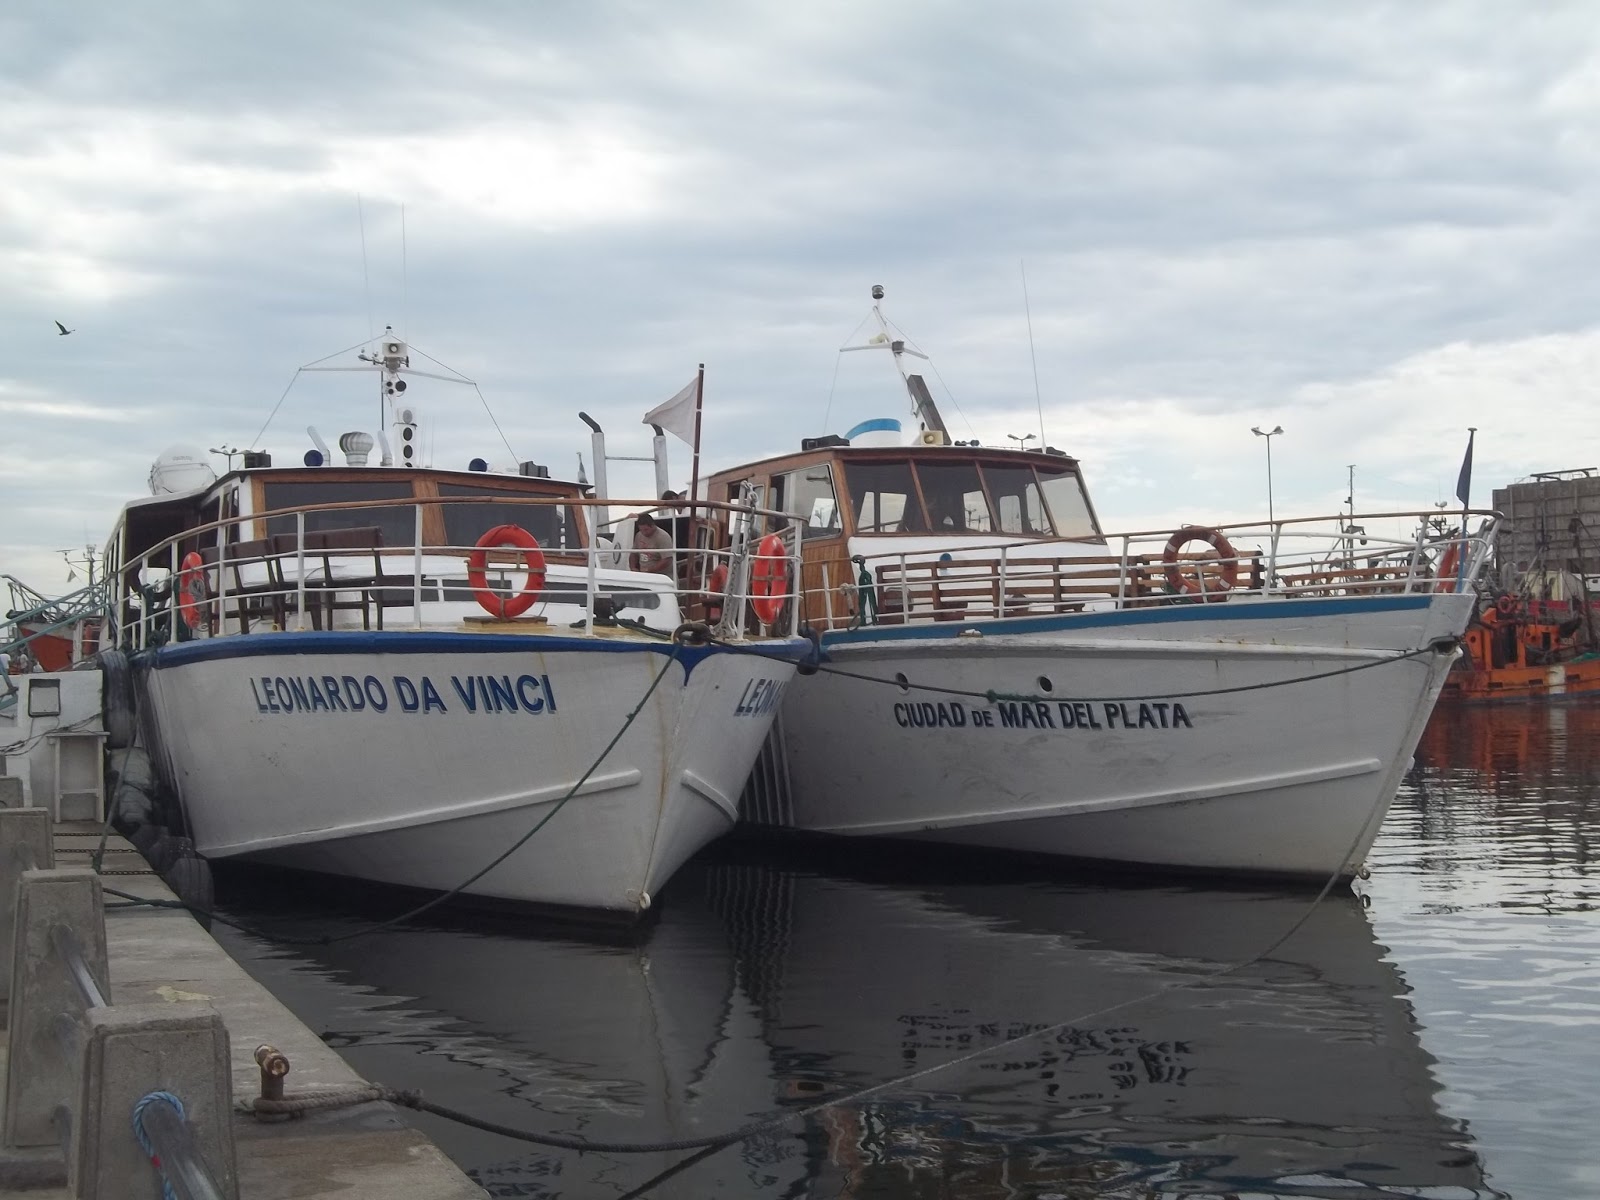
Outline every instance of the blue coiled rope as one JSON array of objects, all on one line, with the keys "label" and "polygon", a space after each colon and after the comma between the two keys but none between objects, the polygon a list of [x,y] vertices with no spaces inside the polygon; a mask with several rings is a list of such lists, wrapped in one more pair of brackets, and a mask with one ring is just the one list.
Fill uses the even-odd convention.
[{"label": "blue coiled rope", "polygon": [[137,1142],[148,1157],[160,1177],[163,1200],[178,1200],[177,1196],[143,1123],[145,1113],[156,1102],[166,1102],[175,1109],[180,1120],[185,1119],[185,1109],[181,1100],[172,1093],[158,1090],[146,1094],[137,1101],[132,1110],[132,1129]]}]

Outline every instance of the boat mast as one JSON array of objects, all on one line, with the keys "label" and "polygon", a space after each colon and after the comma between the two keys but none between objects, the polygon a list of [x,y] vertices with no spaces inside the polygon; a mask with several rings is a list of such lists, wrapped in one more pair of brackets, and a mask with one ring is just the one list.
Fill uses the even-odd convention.
[{"label": "boat mast", "polygon": [[928,356],[906,345],[904,339],[895,337],[882,313],[879,302],[884,296],[884,286],[874,284],[870,290],[873,301],[872,315],[880,331],[863,345],[841,347],[841,353],[862,350],[887,349],[891,351],[896,369],[911,401],[913,414],[919,421],[922,429],[935,431],[948,437],[948,430],[921,374],[907,373],[902,358],[906,353],[929,362]]}]

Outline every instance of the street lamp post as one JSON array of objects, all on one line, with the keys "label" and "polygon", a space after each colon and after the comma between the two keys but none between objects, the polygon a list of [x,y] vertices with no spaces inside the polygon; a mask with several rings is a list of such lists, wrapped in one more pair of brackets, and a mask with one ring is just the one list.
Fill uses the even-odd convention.
[{"label": "street lamp post", "polygon": [[1272,464],[1271,451],[1271,440],[1274,436],[1281,435],[1284,431],[1280,424],[1270,431],[1264,431],[1259,426],[1251,428],[1252,434],[1266,438],[1267,456],[1267,472],[1269,511],[1269,524],[1275,525],[1275,518],[1273,502]]}]

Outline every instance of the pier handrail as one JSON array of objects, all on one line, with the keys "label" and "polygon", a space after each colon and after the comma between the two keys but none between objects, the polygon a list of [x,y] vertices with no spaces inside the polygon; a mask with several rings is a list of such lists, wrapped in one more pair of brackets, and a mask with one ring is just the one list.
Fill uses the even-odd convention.
[{"label": "pier handrail", "polygon": [[[15,917],[6,923],[16,970],[6,982],[9,1055],[3,1066],[4,1118],[0,1125],[0,1148],[8,1150],[61,1146],[78,1196],[96,1200],[125,1196],[147,1162],[168,1200],[237,1200],[237,1177],[230,1111],[231,1073],[226,1030],[214,1007],[197,1003],[157,1006],[114,1004],[110,992],[102,886],[98,874],[85,868],[27,868],[25,859],[39,860],[37,842],[50,848],[49,813],[27,808],[0,811],[0,865],[15,889]],[[192,1121],[180,1096],[188,1097],[201,1119]],[[130,1096],[145,1092],[129,1109]]]}]

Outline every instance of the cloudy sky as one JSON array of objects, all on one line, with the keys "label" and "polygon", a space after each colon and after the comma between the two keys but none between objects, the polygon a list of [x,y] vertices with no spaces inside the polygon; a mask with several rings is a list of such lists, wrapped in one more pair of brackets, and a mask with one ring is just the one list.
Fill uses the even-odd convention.
[{"label": "cloudy sky", "polygon": [[[1357,507],[1425,507],[1452,494],[1468,425],[1479,427],[1475,500],[1532,471],[1600,465],[1593,393],[1600,384],[1600,23],[1591,4],[1160,2],[601,3],[43,3],[8,0],[0,14],[0,568],[48,590],[65,586],[61,548],[99,542],[166,445],[249,446],[297,368],[393,324],[422,350],[477,379],[515,454],[570,471],[588,443],[579,408],[607,424],[615,452],[648,452],[639,417],[707,363],[705,456],[712,467],[757,457],[871,416],[907,416],[885,355],[837,355],[883,283],[888,314],[935,362],[934,390],[957,437],[1039,432],[1081,459],[1105,524],[1118,529],[1258,515],[1266,506],[1264,446],[1249,427],[1283,425],[1273,448],[1278,513],[1332,512],[1355,463]],[[372,385],[355,375],[318,375],[296,384],[258,445],[296,462],[311,421],[326,435],[375,425]],[[474,392],[422,382],[412,393],[431,421],[435,464],[511,460]],[[1025,269],[1040,393],[1036,396],[1022,281]]]}]

